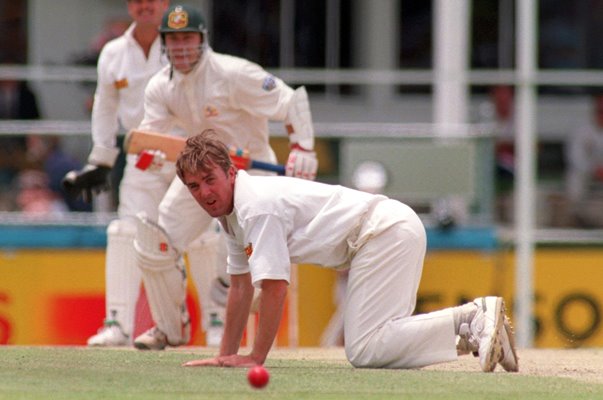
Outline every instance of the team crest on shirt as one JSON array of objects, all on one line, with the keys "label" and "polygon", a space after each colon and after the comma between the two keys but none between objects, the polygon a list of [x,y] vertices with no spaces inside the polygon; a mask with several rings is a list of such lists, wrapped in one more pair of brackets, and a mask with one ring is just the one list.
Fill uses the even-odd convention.
[{"label": "team crest on shirt", "polygon": [[273,90],[276,86],[276,81],[274,76],[270,75],[264,79],[262,86],[263,90],[268,91],[269,91]]},{"label": "team crest on shirt", "polygon": [[181,8],[183,7],[176,7],[169,15],[167,24],[169,28],[176,29],[182,29],[188,25],[188,13]]},{"label": "team crest on shirt", "polygon": [[251,242],[250,241],[244,249],[246,255],[248,259],[252,256],[253,251],[253,247]]},{"label": "team crest on shirt", "polygon": [[218,109],[215,107],[211,105],[207,105],[204,110],[204,115],[206,118],[217,117],[219,114]]}]

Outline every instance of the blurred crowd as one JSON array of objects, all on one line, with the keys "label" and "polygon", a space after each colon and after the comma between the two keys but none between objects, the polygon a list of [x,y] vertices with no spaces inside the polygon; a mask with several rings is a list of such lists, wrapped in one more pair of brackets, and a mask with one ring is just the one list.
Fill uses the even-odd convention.
[{"label": "blurred crowd", "polygon": [[[67,153],[61,146],[63,138],[59,135],[15,135],[0,135],[0,211],[17,211],[29,213],[50,214],[74,211],[92,211],[92,206],[78,199],[74,199],[66,195],[61,186],[61,180],[68,171],[81,168],[82,164],[72,155]],[[11,80],[0,80],[0,120],[38,120],[43,118],[36,95],[27,81]],[[68,62],[75,64],[95,66],[102,47],[109,41],[121,35],[128,26],[128,19],[113,18],[108,20],[104,27],[91,41],[88,49],[74,55]],[[89,113],[92,108],[94,85],[86,88],[90,93],[83,106]],[[3,59],[3,63],[11,63],[10,60]]]},{"label": "blurred crowd", "polygon": [[[60,136],[15,135],[0,135],[0,211],[47,212],[92,211],[91,205],[66,196],[61,187],[60,181],[67,171],[81,168],[81,163],[72,155],[68,154],[62,149]],[[548,213],[543,225],[558,227],[603,228],[603,94],[595,92],[592,96],[592,114],[573,131],[567,133],[566,139],[560,146],[563,155],[559,190],[552,191],[545,196]],[[494,122],[496,127],[495,160],[495,191],[494,220],[499,223],[511,223],[513,216],[515,166],[514,143],[516,131],[514,113],[514,91],[512,86],[498,85],[488,89],[486,112],[480,109],[480,119]],[[34,120],[43,118],[35,93],[26,81],[0,80],[0,120]],[[97,35],[92,38],[88,48],[71,56],[68,63],[92,66],[96,65],[100,51],[108,41],[119,36],[128,28],[129,19],[111,17]],[[87,83],[84,88],[89,94],[83,106],[89,113],[92,108],[94,85]],[[538,147],[538,153],[544,150]]]},{"label": "blurred crowd", "polygon": [[[61,188],[60,181],[65,173],[79,164],[76,160],[63,152],[60,145],[61,138],[57,136],[23,135],[16,134],[12,135],[0,136],[0,211],[16,211],[42,213],[50,213],[87,210],[89,207],[66,197]],[[36,96],[26,82],[10,80],[0,81],[0,120],[35,120],[41,118]]]}]

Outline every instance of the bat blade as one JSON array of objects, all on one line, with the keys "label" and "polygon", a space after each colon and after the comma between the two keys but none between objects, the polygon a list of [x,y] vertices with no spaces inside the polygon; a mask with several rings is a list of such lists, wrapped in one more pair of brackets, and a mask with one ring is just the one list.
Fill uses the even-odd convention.
[{"label": "bat blade", "polygon": [[[128,132],[124,141],[124,149],[129,154],[138,154],[145,150],[162,150],[166,155],[166,161],[176,162],[181,152],[184,148],[186,144],[186,138],[154,132],[133,129]],[[285,167],[282,165],[268,163],[250,159],[247,150],[230,147],[231,158],[239,157],[244,160],[236,165],[243,169],[258,169],[268,171],[275,172],[281,175],[285,175]]]},{"label": "bat blade", "polygon": [[138,154],[142,151],[147,150],[162,150],[166,155],[166,160],[173,162],[177,161],[179,155],[184,148],[185,147],[186,139],[178,136],[170,135],[147,131],[137,130],[131,130],[127,135],[124,142],[124,148],[128,154]]}]

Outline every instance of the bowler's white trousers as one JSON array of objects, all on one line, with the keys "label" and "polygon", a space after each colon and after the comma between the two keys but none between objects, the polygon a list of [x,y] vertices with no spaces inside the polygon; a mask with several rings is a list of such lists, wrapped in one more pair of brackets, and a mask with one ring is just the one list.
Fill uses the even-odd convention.
[{"label": "bowler's white trousers", "polygon": [[[451,308],[426,314],[413,316],[426,250],[426,233],[422,223],[414,211],[402,203],[392,200],[386,200],[377,204],[366,216],[357,233],[348,239],[351,255],[349,277],[344,314],[345,349],[348,360],[356,367],[381,368],[414,368],[457,359],[453,317]],[[400,221],[391,226],[392,218]],[[379,225],[388,226],[385,230],[379,229]]]}]

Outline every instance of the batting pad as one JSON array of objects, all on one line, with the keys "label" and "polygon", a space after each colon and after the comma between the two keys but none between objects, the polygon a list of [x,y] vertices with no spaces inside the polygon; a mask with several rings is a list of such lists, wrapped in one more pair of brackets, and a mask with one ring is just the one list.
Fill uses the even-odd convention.
[{"label": "batting pad", "polygon": [[178,262],[180,258],[178,253],[173,247],[167,235],[163,229],[147,217],[146,213],[142,212],[137,215],[137,232],[134,244],[138,264],[141,269],[150,309],[157,327],[167,336],[169,344],[175,346],[188,343],[190,336],[190,323],[185,301],[186,295],[186,271],[182,263]]},{"label": "batting pad", "polygon": [[137,266],[134,244],[136,232],[136,225],[134,220],[126,219],[122,220],[115,220],[110,223],[107,229],[106,270],[106,318],[118,322],[126,335],[132,337],[136,304],[140,290],[141,276],[140,270]]},{"label": "batting pad", "polygon": [[212,297],[212,286],[218,277],[225,273],[227,258],[225,241],[220,232],[212,229],[204,233],[189,245],[187,252],[187,258],[189,263],[190,273],[197,291],[201,305],[203,318],[202,323],[203,330],[207,331],[210,315],[215,312],[224,317],[224,307],[214,301]]}]

